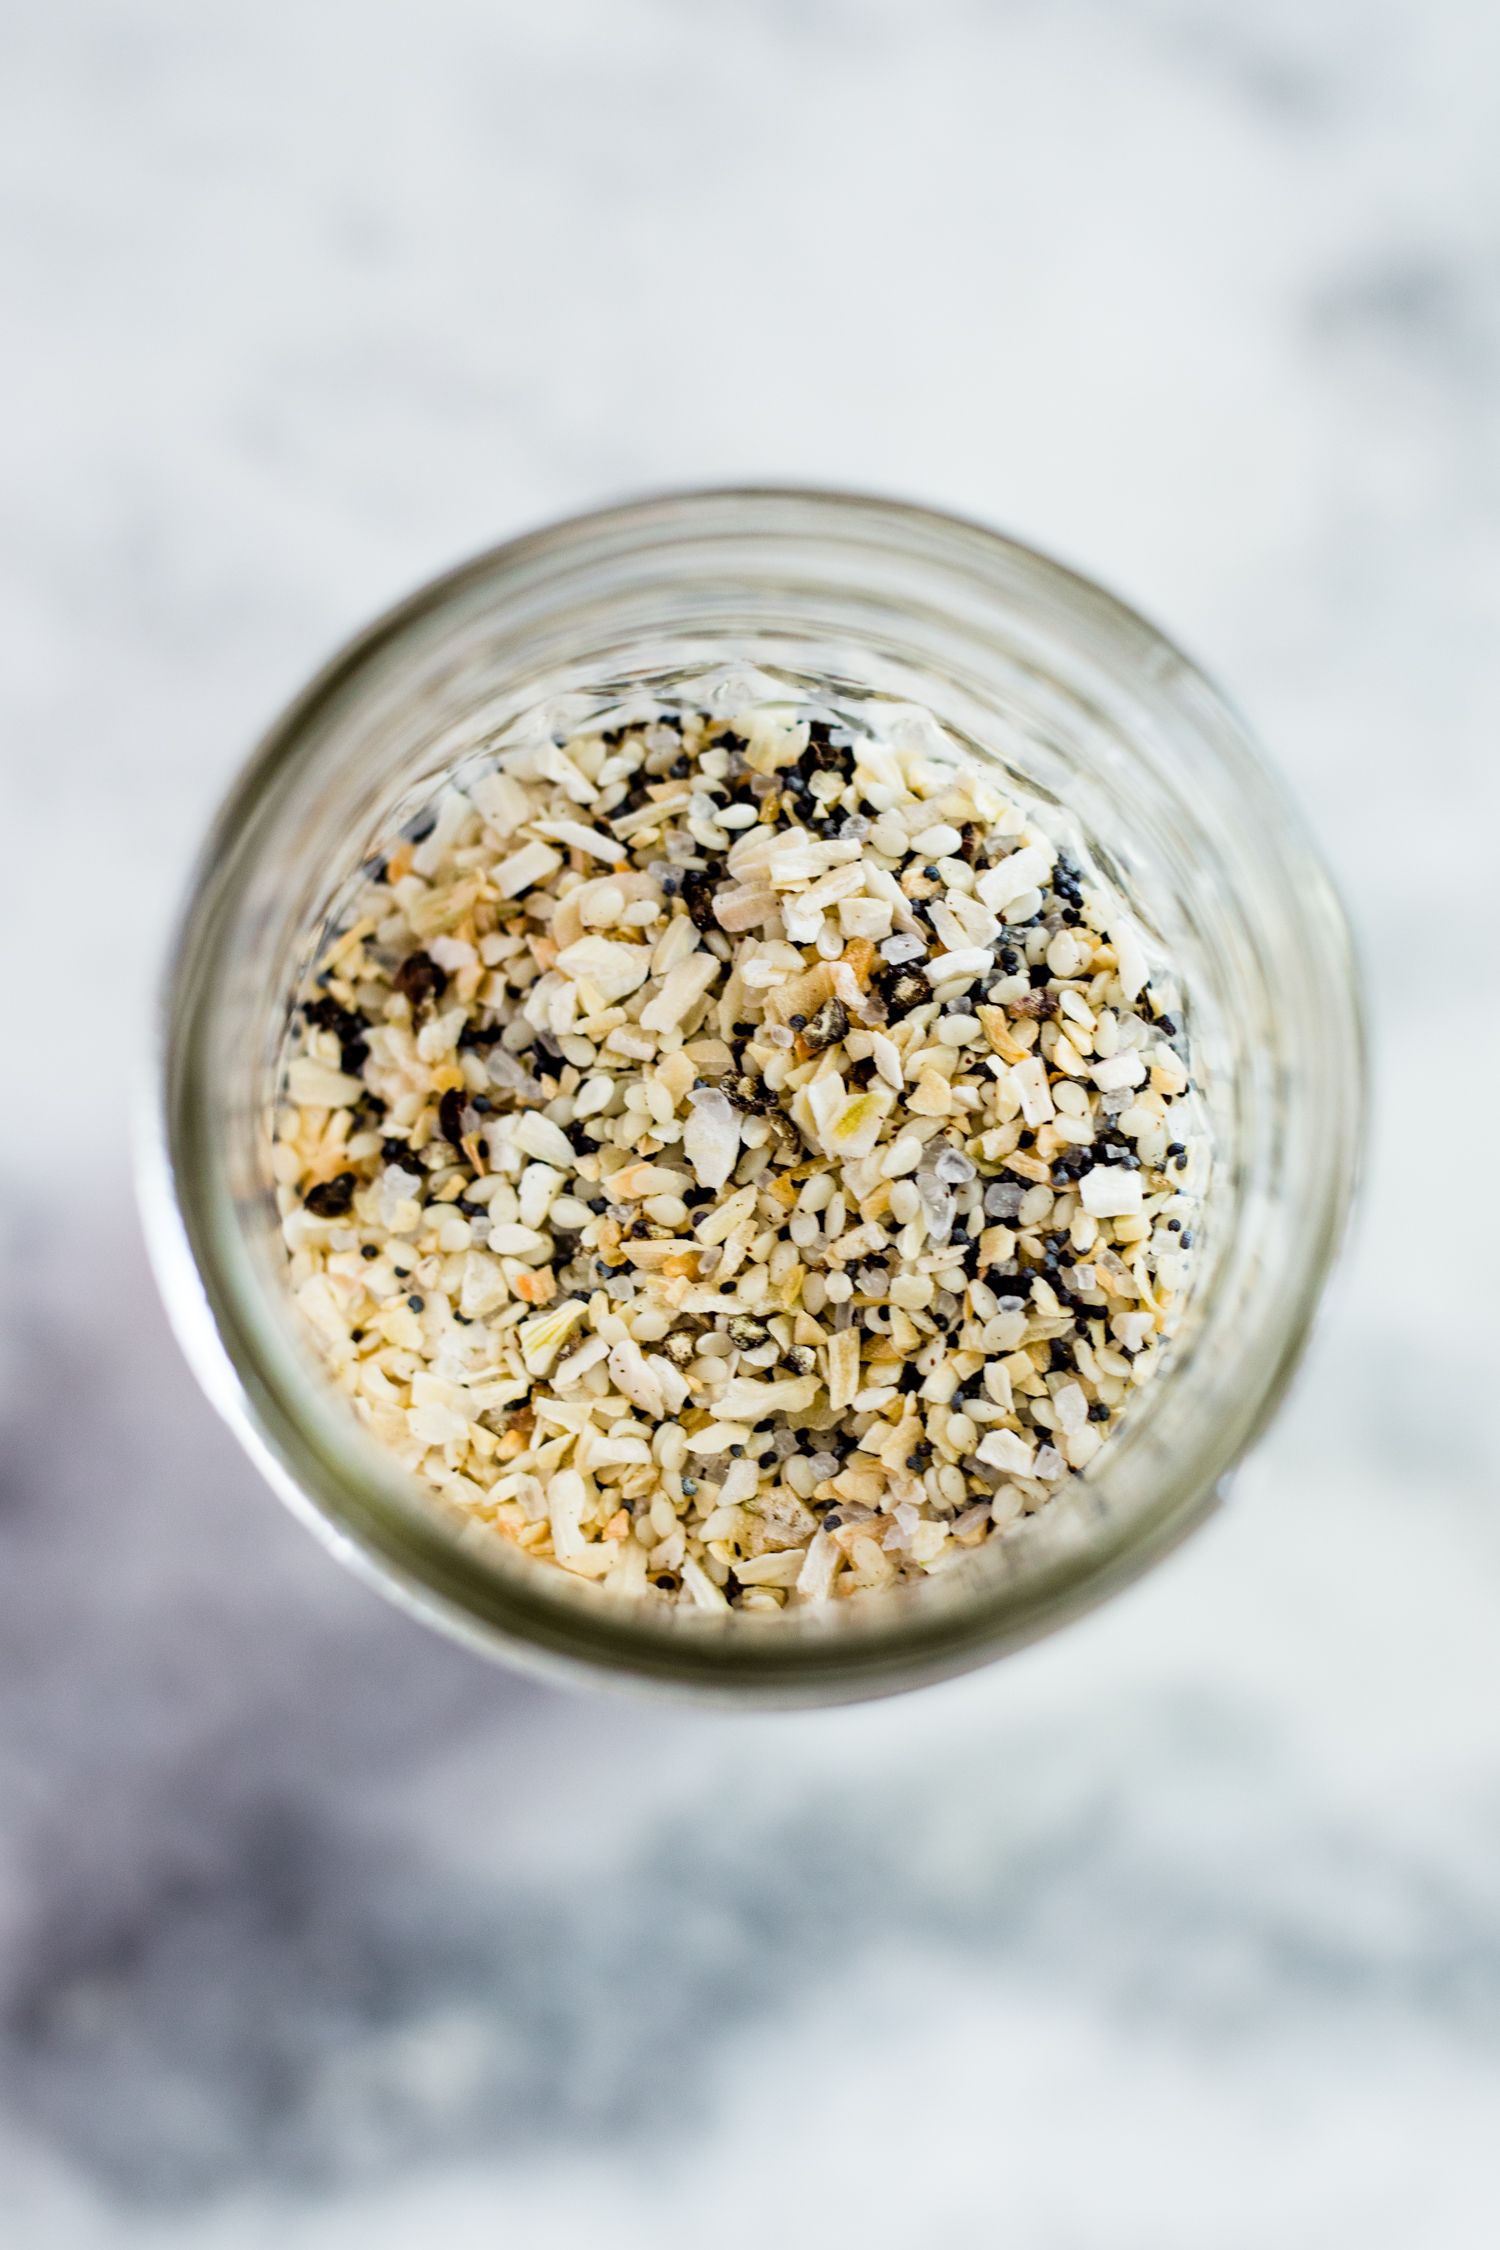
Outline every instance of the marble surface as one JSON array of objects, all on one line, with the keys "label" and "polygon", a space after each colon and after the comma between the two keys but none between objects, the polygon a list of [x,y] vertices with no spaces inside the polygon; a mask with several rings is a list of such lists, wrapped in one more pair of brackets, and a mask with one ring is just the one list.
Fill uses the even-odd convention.
[{"label": "marble surface", "polygon": [[[0,1504],[0,2201],[14,2250],[308,2250],[785,2243],[1033,2250],[1469,2250],[1500,2230],[1500,1536],[1494,1487],[1495,1215],[1481,1126],[1496,1100],[1490,970],[1500,599],[1500,16],[1473,0],[436,0],[426,6],[61,0],[4,14],[0,76],[0,587],[11,1073],[0,1128],[7,1229],[4,1496]],[[559,1695],[489,1670],[424,1634],[346,1578],[279,1511],[195,1394],[156,1311],[130,1206],[126,1120],[154,961],[197,837],[246,744],[331,645],[423,575],[496,537],[585,504],[659,485],[740,478],[834,481],[921,497],[1014,528],[1121,589],[1193,647],[1252,714],[1320,831],[1360,928],[1376,1028],[1376,1122],[1361,1229],[1297,1396],[1220,1519],[1144,1586],[1045,1646],[973,1680],[885,1707],[738,1720]]]}]

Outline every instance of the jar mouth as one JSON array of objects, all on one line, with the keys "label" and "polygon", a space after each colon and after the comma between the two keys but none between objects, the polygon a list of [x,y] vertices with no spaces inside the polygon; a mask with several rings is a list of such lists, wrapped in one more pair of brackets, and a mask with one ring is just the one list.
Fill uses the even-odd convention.
[{"label": "jar mouth", "polygon": [[[283,1498],[346,1562],[429,1621],[484,1651],[544,1670],[708,1699],[796,1704],[871,1696],[955,1673],[1037,1637],[1137,1575],[1203,1519],[1235,1464],[1272,1416],[1300,1355],[1347,1216],[1358,1160],[1364,1070],[1356,979],[1346,925],[1314,845],[1240,721],[1186,657],[1111,595],[998,533],[906,504],[827,492],[757,489],[668,495],[570,520],[496,548],[422,589],[337,655],[270,732],[234,787],[198,864],[162,990],[157,1104],[142,1139],[142,1198],[157,1271],[178,1335],[207,1391]],[[903,697],[1010,766],[1032,798],[1069,807],[1139,914],[1182,958],[1219,1147],[1204,1265],[1191,1291],[1172,1362],[1094,1464],[1009,1539],[988,1544],[921,1586],[758,1619],[636,1604],[526,1561],[490,1561],[458,1541],[320,1375],[275,1258],[264,1123],[298,947],[394,810],[509,719],[541,701],[602,704],[622,683],[705,668],[735,661]]]}]

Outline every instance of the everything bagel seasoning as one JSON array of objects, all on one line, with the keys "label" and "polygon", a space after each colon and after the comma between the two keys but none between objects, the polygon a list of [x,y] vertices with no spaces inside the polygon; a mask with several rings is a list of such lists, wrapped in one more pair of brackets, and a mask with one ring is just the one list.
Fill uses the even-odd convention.
[{"label": "everything bagel seasoning", "polygon": [[1176,981],[1079,841],[1069,852],[998,767],[970,757],[915,707],[756,695],[722,679],[473,754],[368,866],[322,936],[289,1026],[272,1156],[292,1287],[325,1363],[372,1434],[442,1501],[472,1544],[496,1542],[640,1600],[764,1612],[876,1593],[945,1569],[990,1539],[1009,1537],[1093,1463],[1158,1367],[1187,1290],[1209,1153]]}]

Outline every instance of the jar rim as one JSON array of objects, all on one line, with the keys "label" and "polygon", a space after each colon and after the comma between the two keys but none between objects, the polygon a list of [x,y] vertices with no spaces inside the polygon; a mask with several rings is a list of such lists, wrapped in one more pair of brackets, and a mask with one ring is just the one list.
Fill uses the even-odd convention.
[{"label": "jar rim", "polygon": [[[1061,563],[978,523],[915,504],[829,489],[765,485],[665,492],[565,519],[491,548],[419,587],[339,649],[272,726],[233,784],[198,861],[167,963],[157,1021],[156,1098],[139,1134],[141,1199],[155,1268],[178,1337],[207,1392],[285,1502],[344,1561],[390,1596],[467,1645],[542,1672],[712,1700],[788,1705],[861,1699],[954,1674],[1038,1637],[1136,1577],[1202,1521],[1238,1461],[1266,1426],[1293,1375],[1345,1226],[1358,1168],[1364,1089],[1363,1041],[1353,947],[1329,878],[1285,790],[1234,710],[1183,651],[1120,599]],[[949,617],[989,611],[1042,644],[1113,667],[1112,677],[1202,742],[1205,780],[1272,829],[1287,863],[1285,911],[1297,918],[1309,989],[1295,1003],[1331,1050],[1292,1058],[1308,1080],[1291,1097],[1317,1103],[1320,1150],[1308,1148],[1297,1242],[1286,1250],[1282,1310],[1265,1335],[1241,1412],[1227,1416],[1190,1463],[1163,1463],[1157,1504],[1112,1518],[1102,1506],[1092,1535],[1021,1573],[980,1586],[964,1564],[919,1587],[837,1607],[836,1617],[796,1630],[795,1619],[717,1621],[620,1600],[526,1562],[501,1572],[462,1546],[416,1502],[405,1474],[386,1461],[289,1342],[246,1257],[208,1056],[236,922],[272,806],[348,701],[401,674],[402,658],[492,597],[572,583],[580,571],[676,548],[701,554],[714,540],[784,548],[789,560],[820,539],[838,539],[873,585],[898,565],[946,589]],[[1160,1377],[1163,1393],[1191,1370],[1184,1363]]]}]

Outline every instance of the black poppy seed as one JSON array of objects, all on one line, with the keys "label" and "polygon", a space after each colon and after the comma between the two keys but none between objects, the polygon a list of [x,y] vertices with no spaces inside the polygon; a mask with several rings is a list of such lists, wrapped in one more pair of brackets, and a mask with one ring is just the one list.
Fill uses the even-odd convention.
[{"label": "black poppy seed", "polygon": [[681,1490],[685,1496],[692,1497],[696,1495],[698,1488],[696,1480],[685,1476],[681,1481]]},{"label": "black poppy seed", "polygon": [[373,1244],[364,1244],[361,1250],[361,1257],[367,1261],[374,1261],[380,1254],[378,1246]]},{"label": "black poppy seed", "polygon": [[1107,1422],[1110,1417],[1110,1411],[1107,1405],[1100,1401],[1094,1401],[1088,1405],[1088,1420],[1095,1422]]},{"label": "black poppy seed", "polygon": [[412,1292],[407,1299],[407,1304],[414,1313],[421,1313],[425,1308],[425,1299],[420,1295]]},{"label": "black poppy seed", "polygon": [[735,1443],[728,1448],[729,1453],[732,1458],[742,1458],[744,1454],[744,1446]]}]

